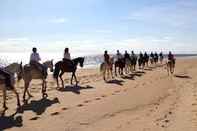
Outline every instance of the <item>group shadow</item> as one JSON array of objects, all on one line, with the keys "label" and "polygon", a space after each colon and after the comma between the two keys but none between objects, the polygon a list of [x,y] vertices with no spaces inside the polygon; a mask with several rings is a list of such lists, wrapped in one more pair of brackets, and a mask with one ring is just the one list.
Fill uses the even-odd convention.
[{"label": "group shadow", "polygon": [[65,92],[72,92],[79,95],[81,92],[79,91],[84,90],[91,89],[95,88],[89,85],[85,86],[81,86],[77,85],[78,86],[74,85],[69,85],[67,86],[66,86],[63,88],[58,89],[58,91]]}]

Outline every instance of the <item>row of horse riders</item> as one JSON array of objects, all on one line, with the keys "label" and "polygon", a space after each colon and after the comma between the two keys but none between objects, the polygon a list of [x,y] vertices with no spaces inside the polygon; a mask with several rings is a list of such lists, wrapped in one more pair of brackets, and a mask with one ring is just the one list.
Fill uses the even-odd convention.
[{"label": "row of horse riders", "polygon": [[[17,64],[15,70],[16,68],[15,72],[18,71],[18,67],[20,67],[20,73],[18,73],[18,78],[20,79],[23,77],[25,85],[25,88],[23,96],[23,100],[25,101],[25,96],[26,92],[29,96],[30,97],[31,95],[28,89],[29,85],[32,79],[43,79],[42,90],[43,97],[47,97],[46,90],[46,74],[40,73],[40,76],[34,76],[35,74],[31,72],[31,69],[36,67],[37,71],[40,66],[41,68],[40,72],[43,68],[44,67],[49,67],[53,73],[53,74],[55,79],[56,77],[58,87],[59,87],[58,78],[59,76],[62,82],[62,87],[64,87],[64,83],[62,77],[62,76],[64,73],[65,72],[72,72],[71,85],[72,83],[73,78],[75,78],[76,84],[76,86],[78,82],[75,73],[77,69],[77,67],[78,63],[81,67],[83,67],[84,59],[83,57],[79,57],[75,59],[71,60],[70,58],[70,54],[68,48],[65,49],[64,56],[64,60],[62,61],[60,61],[55,64],[55,68],[54,73],[53,70],[53,65],[52,61],[48,61],[42,64],[39,63],[40,59],[41,60],[36,48],[33,48],[33,53],[31,54],[30,61],[30,65],[34,65],[32,66],[26,66],[22,67],[22,64]],[[5,101],[6,99],[6,91],[8,88],[6,87],[11,87],[12,90],[16,93],[17,97],[18,105],[20,105],[19,103],[19,99],[18,94],[12,84],[11,73],[6,70],[7,68],[3,69],[0,69],[0,76],[4,76],[4,82],[6,86],[3,88],[4,104],[3,104],[6,109]],[[116,55],[122,58],[120,53],[118,50]],[[169,59],[171,59],[170,57],[173,57],[171,53],[171,51],[169,54]],[[141,54],[140,57],[142,57],[142,55],[144,59],[144,55]],[[2,83],[2,79],[0,79],[0,83]],[[108,55],[106,51],[105,54],[107,54]],[[106,55],[103,56],[106,57]],[[9,68],[12,69],[14,68]]]},{"label": "row of horse riders", "polygon": [[[164,58],[164,56],[162,52],[161,52],[158,54],[157,52],[153,53],[152,51],[150,55],[148,55],[146,51],[144,54],[141,52],[140,51],[139,58],[137,58],[137,56],[134,52],[134,51],[131,52],[131,56],[126,50],[125,53],[126,54],[122,55],[118,49],[117,52],[115,56],[117,62],[118,61],[125,60],[125,61],[129,60],[135,63],[137,60],[138,59],[140,64],[141,62],[145,61],[143,62],[148,62],[150,58],[152,64],[153,62],[157,63],[160,58],[161,64]],[[109,62],[110,64],[110,54],[109,56],[108,51],[105,51],[104,54],[104,62],[108,64]],[[174,60],[174,56],[171,52],[171,50],[168,55],[168,60],[172,60],[172,61]]]}]

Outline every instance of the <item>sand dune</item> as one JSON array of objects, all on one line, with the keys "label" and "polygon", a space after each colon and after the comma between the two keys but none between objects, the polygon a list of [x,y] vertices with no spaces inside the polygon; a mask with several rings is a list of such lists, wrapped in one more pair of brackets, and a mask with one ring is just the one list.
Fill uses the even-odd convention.
[{"label": "sand dune", "polygon": [[[79,87],[70,86],[69,81],[70,76],[65,74],[64,77],[66,86],[65,89],[56,90],[56,83],[50,75],[48,79],[48,89],[47,89],[49,97],[46,99],[42,99],[41,90],[41,81],[34,80],[31,85],[31,92],[33,96],[27,105],[23,105],[23,112],[12,115],[15,111],[15,97],[10,91],[8,94],[8,107],[10,107],[5,116],[0,117],[0,130],[21,131],[41,131],[45,130],[49,131],[53,131],[57,130],[62,131],[187,131],[196,131],[197,129],[197,59],[182,59],[177,61],[176,71],[174,76],[168,76],[165,67],[160,66],[160,67],[148,69],[143,72],[136,72],[122,78],[118,77],[114,80],[112,80],[107,83],[103,81],[98,69],[85,69],[78,72],[80,83]],[[20,97],[22,97],[23,82],[19,83],[17,88],[20,93]],[[2,101],[2,97],[0,97],[1,103]]]}]

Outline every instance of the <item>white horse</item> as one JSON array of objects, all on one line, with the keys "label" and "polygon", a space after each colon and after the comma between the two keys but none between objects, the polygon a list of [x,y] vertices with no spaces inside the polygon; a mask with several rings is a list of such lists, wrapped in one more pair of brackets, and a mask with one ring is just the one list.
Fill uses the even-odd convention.
[{"label": "white horse", "polygon": [[[29,91],[28,89],[30,82],[34,79],[41,79],[43,83],[42,84],[42,94],[43,98],[48,96],[46,92],[47,85],[46,80],[47,77],[46,74],[42,73],[44,72],[40,70],[39,69],[29,65],[28,63],[28,65],[24,65],[24,66],[23,68],[21,64],[21,71],[20,75],[22,79],[23,77],[24,83],[24,88],[25,86],[23,97],[23,101],[26,102],[27,102],[25,98],[26,98],[26,93],[28,94],[29,98],[32,97],[32,96]],[[49,61],[47,61],[43,63],[43,67],[45,67],[45,71],[46,73],[49,67],[50,69],[50,71],[53,72],[53,60]]]},{"label": "white horse", "polygon": [[[8,90],[12,90],[16,96],[17,100],[17,105],[19,109],[21,106],[20,102],[19,95],[16,90],[15,85],[15,76],[14,78],[15,73],[18,74],[20,70],[20,64],[16,63],[12,63],[14,64],[11,64],[4,68],[0,74],[0,88],[3,92],[3,107],[6,111],[8,108],[6,105],[6,99],[7,95],[6,91]],[[10,87],[6,86],[6,77],[4,73],[3,75],[3,72],[7,72],[11,80],[9,83],[10,86],[8,86]]]},{"label": "white horse", "polygon": [[168,60],[166,64],[167,65],[167,69],[168,75],[168,77],[170,73],[173,74],[174,73],[175,65],[175,60]]},{"label": "white horse", "polygon": [[126,60],[125,58],[125,73],[128,74],[131,70],[132,72],[132,64],[131,60],[127,58]]}]

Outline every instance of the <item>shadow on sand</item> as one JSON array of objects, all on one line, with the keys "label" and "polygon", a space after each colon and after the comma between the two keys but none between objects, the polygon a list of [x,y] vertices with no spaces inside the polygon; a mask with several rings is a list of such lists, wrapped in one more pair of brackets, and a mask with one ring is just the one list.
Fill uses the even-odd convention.
[{"label": "shadow on sand", "polygon": [[110,80],[105,82],[108,84],[114,84],[118,85],[123,86],[123,82],[125,81],[121,80],[113,79],[115,80]]},{"label": "shadow on sand", "polygon": [[132,74],[128,74],[130,75],[126,75],[121,77],[122,79],[135,80],[134,77],[134,75]]},{"label": "shadow on sand", "polygon": [[14,127],[22,127],[23,125],[23,121],[22,116],[15,116],[16,114],[15,112],[13,115],[9,116],[0,116],[0,131]]},{"label": "shadow on sand", "polygon": [[78,86],[72,85],[74,86],[71,85],[69,86],[65,86],[65,88],[62,88],[58,89],[59,91],[64,92],[72,92],[76,94],[80,94],[80,90],[89,89],[93,89],[94,87],[88,85],[84,87],[85,86],[81,87],[83,86]]},{"label": "shadow on sand", "polygon": [[193,78],[187,75],[173,75],[178,78],[188,79],[192,79]]},{"label": "shadow on sand", "polygon": [[24,104],[22,107],[22,111],[24,112],[25,111],[30,110],[34,112],[38,115],[40,115],[44,113],[46,109],[54,104],[59,103],[60,103],[58,98],[54,98],[53,100],[50,100],[46,98],[44,98],[40,100],[33,100],[29,103],[28,104]]}]

